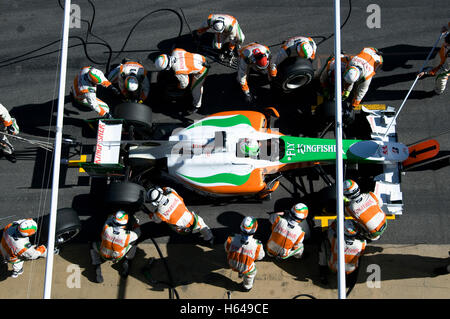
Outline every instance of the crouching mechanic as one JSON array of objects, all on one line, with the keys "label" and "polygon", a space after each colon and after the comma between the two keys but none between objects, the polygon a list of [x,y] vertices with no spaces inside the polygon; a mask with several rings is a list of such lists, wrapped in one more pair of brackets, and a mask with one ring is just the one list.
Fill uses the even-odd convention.
[{"label": "crouching mechanic", "polygon": [[246,103],[254,103],[254,97],[250,91],[247,79],[251,69],[259,73],[270,75],[268,73],[270,62],[271,57],[271,53],[268,47],[258,43],[254,42],[242,47],[239,53],[238,69],[237,76],[237,80],[245,96]]},{"label": "crouching mechanic", "polygon": [[272,224],[271,231],[271,235],[267,243],[267,252],[269,256],[283,260],[293,256],[298,259],[302,257],[304,250],[303,239],[304,241],[305,233],[300,225],[300,224],[308,215],[308,207],[302,203],[298,203],[292,207],[290,211],[272,214],[269,218],[270,223]]},{"label": "crouching mechanic", "polygon": [[450,62],[449,58],[450,52],[450,34],[446,30],[447,34],[443,44],[440,49],[438,54],[436,57],[439,61],[435,67],[429,71],[424,72],[420,72],[418,75],[419,78],[425,75],[436,76],[435,82],[434,93],[439,95],[444,92],[447,84],[450,73]]},{"label": "crouching mechanic", "polygon": [[3,230],[3,237],[2,235],[0,250],[3,257],[3,262],[12,264],[13,271],[11,277],[16,278],[23,273],[23,265],[25,260],[33,260],[42,257],[46,257],[47,253],[46,247],[43,245],[37,247],[31,244],[29,237],[35,234],[37,230],[37,223],[31,218],[29,219],[22,219],[9,224]]},{"label": "crouching mechanic", "polygon": [[141,233],[139,223],[139,221],[133,216],[133,222],[129,224],[129,215],[124,211],[117,211],[116,213],[108,217],[103,227],[101,235],[101,242],[95,242],[93,243],[90,251],[92,262],[96,269],[96,280],[99,284],[103,282],[103,278],[101,268],[101,264],[105,261],[111,261],[115,263],[122,261],[122,268],[119,274],[123,277],[127,277],[131,266],[131,261],[135,256],[137,246],[136,242]]},{"label": "crouching mechanic", "polygon": [[383,59],[378,50],[371,47],[366,47],[357,55],[352,57],[344,73],[343,80],[344,80],[343,87],[342,99],[345,100],[349,97],[352,90],[353,90],[353,96],[351,104],[352,108],[358,107],[368,90],[373,77],[381,66],[383,62]]},{"label": "crouching mechanic", "polygon": [[361,193],[358,184],[350,179],[344,181],[343,188],[344,186],[345,206],[345,212],[350,216],[354,218],[359,225],[363,228],[365,237],[370,240],[374,241],[379,239],[387,227],[387,222],[386,215],[382,209],[382,201],[373,192],[365,193]]},{"label": "crouching mechanic", "polygon": [[138,62],[123,60],[122,63],[112,70],[108,75],[108,80],[114,85],[118,85],[120,91],[125,99],[137,100],[139,103],[143,103],[148,97],[150,89],[150,84],[149,80],[147,76],[147,72],[142,64]]},{"label": "crouching mechanic", "polygon": [[[359,265],[359,259],[363,254],[366,247],[366,240],[360,236],[358,225],[352,219],[346,219],[344,222],[344,237],[345,271],[346,275],[350,275],[356,270]],[[336,221],[334,221],[329,227],[325,238],[323,238],[319,251],[319,265],[320,279],[323,284],[328,284],[327,276],[328,270],[335,272],[337,272],[338,257],[338,251]]]},{"label": "crouching mechanic", "polygon": [[[4,133],[10,134],[11,135],[15,135],[19,134],[19,127],[15,119],[11,117],[11,116],[7,109],[0,103],[0,119],[2,122],[0,130]],[[0,141],[0,146],[6,158],[10,161],[14,163],[16,162],[15,152],[13,145],[9,141],[5,134],[1,134]]]},{"label": "crouching mechanic", "polygon": [[[335,60],[334,55],[329,57],[327,61],[325,66],[320,74],[319,79],[320,85],[322,92],[323,97],[328,100],[334,97],[335,79]],[[343,74],[347,68],[351,59],[351,56],[345,54],[341,54],[341,73]]]},{"label": "crouching mechanic", "polygon": [[120,96],[120,91],[112,85],[112,84],[105,76],[102,71],[90,66],[82,68],[75,78],[71,89],[71,93],[74,101],[84,106],[88,106],[93,110],[98,113],[98,116],[110,118],[110,108],[105,102],[98,98],[96,94],[97,90],[97,85],[100,85],[111,90],[115,96]]},{"label": "crouching mechanic", "polygon": [[212,31],[214,33],[214,37],[212,45],[213,48],[221,51],[219,58],[223,61],[227,58],[231,60],[233,57],[233,52],[239,50],[245,39],[245,37],[236,18],[230,15],[224,14],[210,14],[206,20],[199,29],[193,31],[194,38],[208,31]]},{"label": "crouching mechanic", "polygon": [[289,57],[301,57],[307,59],[311,61],[315,59],[316,52],[317,50],[317,46],[313,39],[309,37],[299,36],[295,36],[297,37],[292,37],[284,41],[281,47],[277,53],[272,56],[270,68],[269,73],[271,77],[276,77],[277,73],[277,66]]},{"label": "crouching mechanic", "polygon": [[253,238],[258,226],[256,218],[252,217],[245,217],[242,221],[240,227],[241,233],[228,237],[224,245],[227,256],[228,263],[232,270],[239,273],[239,278],[243,278],[242,286],[247,292],[252,288],[257,271],[255,264],[255,260],[261,260],[264,258],[265,254],[262,243],[260,241]]},{"label": "crouching mechanic", "polygon": [[214,237],[210,228],[199,215],[194,212],[189,211],[186,206],[182,197],[173,189],[169,187],[153,187],[147,193],[147,199],[151,204],[153,206],[149,215],[150,221],[158,223],[165,222],[175,231],[180,234],[187,234],[200,232],[201,237],[212,246],[213,244]]},{"label": "crouching mechanic", "polygon": [[194,112],[195,112],[201,107],[203,91],[203,83],[208,73],[209,67],[205,57],[199,54],[187,52],[185,49],[177,48],[173,50],[171,55],[162,54],[158,56],[155,61],[155,66],[158,71],[164,71],[173,70],[178,81],[178,89],[190,89],[192,93]]}]

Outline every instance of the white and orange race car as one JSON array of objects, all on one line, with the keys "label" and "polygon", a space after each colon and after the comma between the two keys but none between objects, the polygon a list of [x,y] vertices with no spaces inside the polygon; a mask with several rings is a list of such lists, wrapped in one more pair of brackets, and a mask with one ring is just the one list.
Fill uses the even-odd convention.
[{"label": "white and orange race car", "polygon": [[[278,114],[274,108],[267,108],[264,113],[255,111],[231,111],[215,113],[195,122],[187,127],[174,131],[168,140],[146,142],[130,143],[126,157],[120,156],[121,123],[116,120],[101,120],[99,126],[96,152],[94,162],[83,166],[90,174],[96,174],[100,171],[107,172],[110,167],[125,167],[132,170],[136,174],[159,163],[164,163],[163,168],[167,173],[188,187],[210,195],[230,196],[243,195],[255,195],[263,197],[277,189],[280,175],[289,170],[321,164],[335,164],[336,156],[336,139],[299,137],[284,135],[272,126]],[[382,198],[386,214],[402,214],[402,194],[400,188],[400,177],[401,163],[409,157],[408,147],[396,141],[395,125],[392,112],[365,110],[372,132],[372,140],[343,140],[343,159],[350,163],[376,163],[382,165],[382,173],[375,177],[375,192]],[[242,140],[258,140],[259,149],[257,154],[248,155],[241,151]],[[384,133],[389,126],[390,133]]]}]

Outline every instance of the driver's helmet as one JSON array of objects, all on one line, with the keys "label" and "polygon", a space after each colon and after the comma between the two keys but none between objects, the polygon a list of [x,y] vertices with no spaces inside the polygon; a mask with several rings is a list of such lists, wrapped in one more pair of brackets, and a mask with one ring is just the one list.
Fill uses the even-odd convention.
[{"label": "driver's helmet", "polygon": [[350,200],[356,199],[360,194],[360,189],[357,183],[354,181],[350,179],[348,179],[344,181],[343,186],[343,192],[344,196]]},{"label": "driver's helmet", "polygon": [[212,27],[216,32],[221,33],[224,31],[225,25],[223,20],[221,19],[219,19],[214,21]]},{"label": "driver's helmet", "polygon": [[302,57],[306,59],[310,59],[313,55],[314,53],[314,49],[312,45],[308,42],[304,41],[297,44],[297,52],[298,56]]},{"label": "driver's helmet", "polygon": [[350,84],[354,83],[360,79],[361,75],[361,71],[358,67],[354,66],[350,66],[345,70],[344,77],[344,81]]},{"label": "driver's helmet", "polygon": [[102,82],[103,73],[99,70],[95,68],[91,67],[88,73],[87,74],[87,78],[89,81],[90,82],[95,85],[101,84]]},{"label": "driver's helmet", "polygon": [[258,155],[260,150],[258,141],[254,139],[244,138],[246,139],[243,139],[240,145],[240,149],[242,153],[246,156],[256,156]]},{"label": "driver's helmet", "polygon": [[113,222],[115,225],[123,227],[127,225],[128,221],[128,215],[125,211],[121,210],[120,210],[116,212],[113,219]]},{"label": "driver's helmet", "polygon": [[139,82],[135,75],[131,75],[127,77],[126,77],[124,82],[126,90],[129,92],[134,92],[138,89],[139,85]]},{"label": "driver's helmet", "polygon": [[150,202],[154,205],[157,206],[162,203],[165,203],[168,198],[164,195],[163,190],[159,187],[153,187],[155,188],[151,188],[147,193],[147,197]]},{"label": "driver's helmet", "polygon": [[261,52],[260,49],[256,48],[252,50],[252,55],[254,56],[255,60],[255,64],[259,70],[260,69],[263,70],[267,68],[269,64],[269,62],[268,58],[266,54]]},{"label": "driver's helmet", "polygon": [[255,234],[256,230],[257,230],[258,224],[257,219],[251,216],[246,216],[242,221],[240,227],[240,229],[243,234],[248,236],[251,235]]},{"label": "driver's helmet", "polygon": [[155,61],[155,66],[158,71],[168,70],[172,65],[172,62],[171,57],[165,54],[162,54],[158,56]]},{"label": "driver's helmet", "polygon": [[309,211],[307,206],[305,204],[301,203],[296,203],[291,209],[290,214],[291,218],[300,223],[302,221],[307,218],[308,214]]},{"label": "driver's helmet", "polygon": [[23,237],[27,237],[31,236],[35,234],[37,230],[37,223],[32,219],[26,219],[19,224],[18,229],[19,234]]},{"label": "driver's helmet", "polygon": [[357,225],[355,223],[352,219],[345,219],[344,224],[344,234],[349,237],[353,237],[357,235],[358,231]]}]

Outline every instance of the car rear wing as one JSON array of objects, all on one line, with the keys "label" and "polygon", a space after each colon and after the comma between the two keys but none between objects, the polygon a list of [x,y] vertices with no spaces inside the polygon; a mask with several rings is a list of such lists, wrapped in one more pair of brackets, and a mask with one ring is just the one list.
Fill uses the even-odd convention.
[{"label": "car rear wing", "polygon": [[[402,215],[403,211],[403,198],[400,185],[401,185],[401,180],[402,162],[392,163],[387,162],[383,164],[383,173],[380,174],[374,177],[375,185],[374,193],[383,201],[382,210],[388,215]],[[363,106],[362,111],[368,114],[366,117],[369,123],[371,130],[371,139],[386,142],[398,142],[395,119],[395,109],[389,105],[385,110],[369,110]]]},{"label": "car rear wing", "polygon": [[91,177],[124,176],[125,170],[124,165],[119,162],[120,158],[120,154],[121,140],[123,120],[119,119],[98,119],[97,141],[93,161],[89,163],[79,163],[80,167],[86,171]]}]

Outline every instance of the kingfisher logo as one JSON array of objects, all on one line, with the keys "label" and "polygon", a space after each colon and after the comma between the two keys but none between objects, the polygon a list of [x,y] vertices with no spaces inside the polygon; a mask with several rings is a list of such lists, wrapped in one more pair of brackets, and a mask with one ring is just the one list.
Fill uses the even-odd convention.
[{"label": "kingfisher logo", "polygon": [[336,145],[321,145],[323,144],[316,145],[312,145],[298,144],[297,148],[299,153],[303,154],[308,153],[327,153],[336,152]]}]

